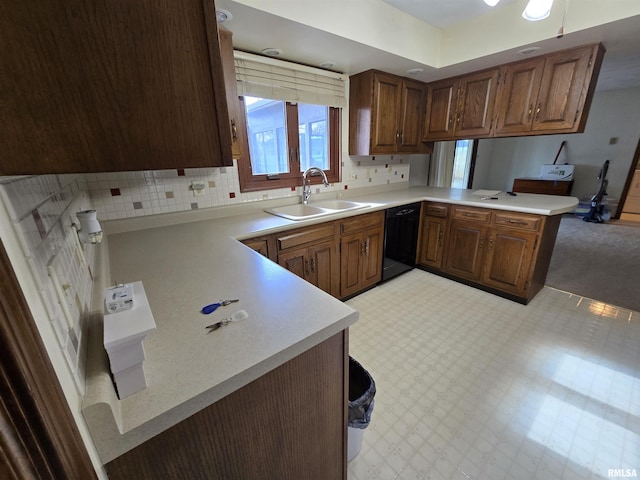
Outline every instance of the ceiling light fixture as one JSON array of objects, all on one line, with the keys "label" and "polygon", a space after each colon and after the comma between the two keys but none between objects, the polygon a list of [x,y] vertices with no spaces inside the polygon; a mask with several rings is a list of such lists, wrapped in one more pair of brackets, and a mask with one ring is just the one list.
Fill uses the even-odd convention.
[{"label": "ceiling light fixture", "polygon": [[549,16],[553,2],[553,0],[529,0],[529,1],[522,15],[526,20],[533,21],[538,21],[546,18]]},{"label": "ceiling light fixture", "polygon": [[485,3],[490,6],[493,7],[501,0],[484,0]]},{"label": "ceiling light fixture", "polygon": [[330,61],[326,61],[319,64],[319,65],[321,68],[330,69],[334,67],[335,63],[336,62]]},{"label": "ceiling light fixture", "polygon": [[229,11],[222,9],[217,9],[216,12],[216,19],[219,24],[232,20],[233,16],[232,15]]},{"label": "ceiling light fixture", "polygon": [[274,56],[280,56],[283,54],[283,50],[277,48],[273,48],[269,47],[262,50],[263,55]]}]

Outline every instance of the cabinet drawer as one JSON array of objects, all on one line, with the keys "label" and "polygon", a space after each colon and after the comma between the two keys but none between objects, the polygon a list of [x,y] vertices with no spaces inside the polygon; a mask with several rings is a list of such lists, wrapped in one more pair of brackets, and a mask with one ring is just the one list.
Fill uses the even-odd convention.
[{"label": "cabinet drawer", "polygon": [[341,234],[348,234],[374,227],[384,226],[384,211],[372,213],[360,215],[344,220],[340,222],[340,230]]},{"label": "cabinet drawer", "polygon": [[277,237],[277,246],[279,251],[330,238],[333,238],[335,234],[335,222],[327,222],[327,223],[292,231],[283,232],[283,234]]},{"label": "cabinet drawer", "polygon": [[484,223],[488,223],[490,219],[491,213],[489,210],[479,209],[471,207],[455,207],[453,213],[453,218],[467,220],[471,221]]},{"label": "cabinet drawer", "polygon": [[445,218],[448,216],[449,209],[449,205],[444,204],[430,203],[426,202],[423,211],[425,215],[436,217]]},{"label": "cabinet drawer", "polygon": [[535,231],[539,230],[542,221],[542,217],[523,214],[517,214],[509,212],[494,212],[494,223],[495,225],[515,227]]}]

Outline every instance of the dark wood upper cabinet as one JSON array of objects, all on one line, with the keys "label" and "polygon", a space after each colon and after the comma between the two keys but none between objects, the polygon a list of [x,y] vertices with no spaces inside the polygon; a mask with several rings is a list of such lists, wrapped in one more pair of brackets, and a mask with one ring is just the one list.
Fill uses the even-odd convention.
[{"label": "dark wood upper cabinet", "polygon": [[421,136],[426,94],[426,84],[394,75],[374,70],[370,70],[350,77],[349,122],[349,155],[363,155],[409,153],[426,153],[430,146],[421,142]]},{"label": "dark wood upper cabinet", "polygon": [[501,70],[501,84],[496,107],[497,112],[495,133],[498,135],[523,132],[530,130],[533,120],[534,109],[537,104],[537,97],[544,67],[544,58],[537,58],[504,66]]},{"label": "dark wood upper cabinet", "polygon": [[427,104],[423,140],[429,141],[545,134],[583,132],[586,125],[587,118],[604,52],[602,44],[594,44],[553,53],[545,56],[504,65],[498,68],[442,80],[428,84]]},{"label": "dark wood upper cabinet", "polygon": [[596,82],[597,75],[593,75],[594,71],[599,72],[604,50],[600,44],[571,50],[549,55],[546,59],[532,127],[532,131],[543,131],[566,132],[583,131],[586,124],[587,115],[582,113],[588,110]]},{"label": "dark wood upper cabinet", "polygon": [[237,159],[243,156],[245,153],[244,147],[246,143],[246,126],[244,122],[243,106],[238,96],[233,49],[232,32],[223,28],[219,28],[219,34],[222,64],[225,82],[225,87],[229,117],[228,123],[230,128],[232,152],[233,158]]},{"label": "dark wood upper cabinet", "polygon": [[456,136],[463,138],[474,138],[480,136],[487,136],[491,133],[499,70],[492,69],[463,77],[460,81],[460,94],[455,131]]},{"label": "dark wood upper cabinet", "polygon": [[563,51],[538,58],[506,65],[501,70],[501,85],[498,92],[496,112],[496,136],[556,133],[570,133],[583,132],[604,53],[603,45],[597,44]]},{"label": "dark wood upper cabinet", "polygon": [[10,46],[3,52],[3,73],[0,77],[0,92],[3,108],[0,114],[0,141],[4,150],[0,174],[31,174],[112,171],[221,166],[231,164],[231,143],[214,4],[213,0],[137,0],[133,2],[122,0],[44,0],[40,2],[4,2],[0,8],[0,35],[4,44]]},{"label": "dark wood upper cabinet", "polygon": [[424,133],[423,138],[434,141],[452,138],[454,134],[455,119],[457,108],[458,79],[447,79],[442,81],[432,83],[428,85],[426,116],[424,124]]},{"label": "dark wood upper cabinet", "polygon": [[491,132],[499,69],[493,69],[428,84],[428,99],[423,140],[427,141],[444,140],[455,138],[472,138],[490,135]]}]

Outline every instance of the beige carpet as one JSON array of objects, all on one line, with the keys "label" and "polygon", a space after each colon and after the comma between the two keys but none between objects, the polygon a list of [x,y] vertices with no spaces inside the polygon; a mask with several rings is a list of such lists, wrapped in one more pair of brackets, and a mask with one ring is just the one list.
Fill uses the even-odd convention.
[{"label": "beige carpet", "polygon": [[584,222],[581,218],[569,215],[564,215],[561,222],[547,278],[546,285],[562,290],[635,311],[640,311],[640,227],[612,221],[599,224]]}]

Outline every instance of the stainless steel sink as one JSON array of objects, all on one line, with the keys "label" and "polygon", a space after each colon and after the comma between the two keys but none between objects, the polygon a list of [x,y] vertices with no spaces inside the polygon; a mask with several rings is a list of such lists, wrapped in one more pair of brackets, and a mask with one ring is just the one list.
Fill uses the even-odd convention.
[{"label": "stainless steel sink", "polygon": [[291,220],[295,221],[309,219],[338,213],[367,207],[369,204],[339,200],[329,200],[325,201],[321,201],[306,205],[302,204],[297,204],[265,209],[265,212]]}]

